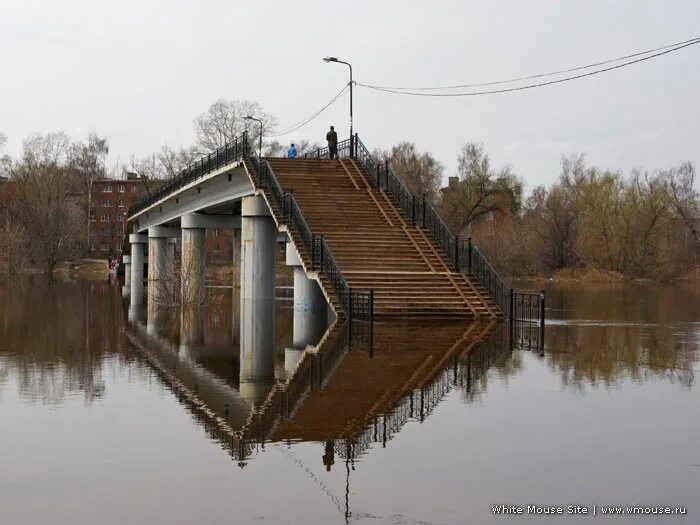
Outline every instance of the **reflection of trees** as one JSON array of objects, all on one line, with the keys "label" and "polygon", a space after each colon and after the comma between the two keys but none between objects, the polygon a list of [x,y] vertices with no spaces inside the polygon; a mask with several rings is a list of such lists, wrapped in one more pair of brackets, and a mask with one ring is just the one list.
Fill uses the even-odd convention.
[{"label": "reflection of trees", "polygon": [[117,287],[102,282],[60,283],[53,284],[33,283],[27,286],[9,285],[0,289],[0,353],[7,375],[16,376],[21,397],[30,401],[58,405],[68,396],[81,391],[88,402],[104,394],[104,383],[102,379],[103,361],[106,355],[118,352],[121,312]]},{"label": "reflection of trees", "polygon": [[676,382],[689,389],[694,383],[693,368],[698,359],[699,338],[687,324],[700,318],[700,304],[697,289],[655,285],[577,289],[559,286],[547,292],[548,306],[555,317],[568,320],[563,326],[552,325],[547,329],[546,338],[547,361],[552,368],[561,374],[563,385],[581,390],[586,384],[612,386],[621,384],[625,380],[644,381],[653,377]]}]

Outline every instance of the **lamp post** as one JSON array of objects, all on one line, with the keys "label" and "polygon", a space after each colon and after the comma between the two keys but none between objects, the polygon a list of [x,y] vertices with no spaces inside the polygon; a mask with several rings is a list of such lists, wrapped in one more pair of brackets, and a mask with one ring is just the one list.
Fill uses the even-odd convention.
[{"label": "lamp post", "polygon": [[260,126],[259,135],[259,158],[261,158],[262,145],[263,127],[263,123],[261,120],[251,116],[246,116],[245,115],[244,120],[252,120],[258,122]]},{"label": "lamp post", "polygon": [[351,155],[354,155],[354,150],[353,143],[354,145],[353,124],[353,80],[352,65],[348,62],[340,60],[336,57],[324,57],[323,61],[327,63],[331,63],[331,62],[344,64],[349,67],[350,79],[349,83],[350,89],[350,131],[351,151]]}]

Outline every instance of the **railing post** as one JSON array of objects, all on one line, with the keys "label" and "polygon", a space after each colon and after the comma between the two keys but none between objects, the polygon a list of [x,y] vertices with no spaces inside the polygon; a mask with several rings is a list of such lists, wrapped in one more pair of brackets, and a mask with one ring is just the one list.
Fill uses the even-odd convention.
[{"label": "railing post", "polygon": [[357,155],[358,143],[359,137],[357,133],[355,133],[354,138],[354,145],[353,156],[356,157]]},{"label": "railing post", "polygon": [[468,267],[468,271],[471,275],[472,269],[472,240],[470,236],[468,239],[468,261],[467,263]]},{"label": "railing post", "polygon": [[544,339],[545,317],[545,291],[541,290],[539,298],[540,298],[540,351],[544,351]]},{"label": "railing post", "polygon": [[316,237],[312,232],[311,243],[311,264],[312,270],[316,270],[315,254],[316,248],[316,243],[315,241]]},{"label": "railing post", "polygon": [[422,226],[426,228],[426,198],[424,193],[422,196]]},{"label": "railing post", "polygon": [[369,295],[368,316],[369,346],[369,354],[370,358],[373,357],[373,326],[374,310],[373,306],[374,302],[374,290],[370,288]]},{"label": "railing post", "polygon": [[514,292],[513,288],[510,288],[509,295],[508,319],[509,323],[509,337],[511,348],[512,350],[514,343],[514,307],[515,303],[514,298]]},{"label": "railing post", "polygon": [[411,215],[412,225],[415,226],[416,205],[416,200],[414,195],[412,195],[412,211]]},{"label": "railing post", "polygon": [[455,253],[454,258],[455,271],[460,274],[460,269],[459,248],[459,239],[456,235],[455,237],[454,244],[454,249]]},{"label": "railing post", "polygon": [[349,333],[351,340],[352,338],[352,319],[353,315],[352,310],[352,289],[348,285],[348,321]]}]

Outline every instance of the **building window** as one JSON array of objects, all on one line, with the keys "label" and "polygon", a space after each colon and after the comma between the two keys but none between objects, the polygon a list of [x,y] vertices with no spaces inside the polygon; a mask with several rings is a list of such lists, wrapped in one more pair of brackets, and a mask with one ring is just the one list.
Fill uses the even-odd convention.
[{"label": "building window", "polygon": [[130,190],[131,188],[131,192],[136,192],[137,190],[137,186],[136,184],[132,184]]},{"label": "building window", "polygon": [[119,198],[121,199],[118,199],[118,203],[117,206],[121,208],[125,207],[124,206],[123,199]]},{"label": "building window", "polygon": [[90,247],[89,248],[91,252],[94,252],[95,250],[95,245],[92,243],[90,243]]},{"label": "building window", "polygon": [[102,223],[103,222],[111,222],[111,214],[107,213],[108,214],[102,214],[100,219]]},{"label": "building window", "polygon": [[495,218],[494,212],[493,211],[489,211],[487,215],[487,220],[489,221],[493,221]]},{"label": "building window", "polygon": [[105,243],[101,243],[100,246],[100,250],[103,252],[109,252],[109,245]]},{"label": "building window", "polygon": [[219,233],[219,230],[215,228],[214,230],[213,228],[213,235],[214,237],[218,237]]},{"label": "building window", "polygon": [[90,213],[89,217],[91,222],[95,222],[96,218],[96,216],[94,212],[90,212]]},{"label": "building window", "polygon": [[102,231],[102,236],[107,237],[111,236],[112,234],[112,230],[109,228],[103,228]]},{"label": "building window", "polygon": [[123,222],[124,220],[124,214],[120,214],[122,213],[116,215],[116,220],[119,222]]},{"label": "building window", "polygon": [[125,191],[125,185],[119,185],[118,188],[119,193],[124,193]]},{"label": "building window", "polygon": [[111,200],[109,199],[105,199],[103,202],[103,207],[111,207]]},{"label": "building window", "polygon": [[105,184],[103,187],[103,192],[108,192],[106,193],[112,192],[112,188],[111,184]]},{"label": "building window", "polygon": [[219,243],[215,243],[214,246],[214,252],[219,253],[220,249],[220,247]]},{"label": "building window", "polygon": [[118,224],[116,229],[117,233],[117,235],[123,235],[124,233],[124,227],[122,224]]}]

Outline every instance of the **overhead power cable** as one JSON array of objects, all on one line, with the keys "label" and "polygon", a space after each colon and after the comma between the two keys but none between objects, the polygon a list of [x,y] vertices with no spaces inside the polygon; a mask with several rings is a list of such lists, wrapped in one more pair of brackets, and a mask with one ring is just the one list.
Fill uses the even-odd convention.
[{"label": "overhead power cable", "polygon": [[[700,37],[671,47],[660,48],[665,50],[646,56],[605,68],[559,79],[553,80],[521,86],[491,90],[451,93],[427,93],[416,91],[410,91],[404,90],[409,88],[388,88],[365,84],[358,82],[357,85],[370,89],[390,93],[404,95],[430,97],[452,97],[475,96],[511,92],[532,89],[579,79],[618,69],[661,56],[700,43]],[[619,61],[618,59],[605,62],[608,63]],[[498,83],[504,83],[512,81],[498,81]],[[579,68],[574,68],[571,70],[583,69],[583,66]],[[488,83],[482,85],[493,85],[496,83]],[[639,56],[646,53],[640,53],[633,56]],[[541,76],[547,76],[551,74],[542,74]]]},{"label": "overhead power cable", "polygon": [[277,137],[291,133],[303,127],[311,122],[329,107],[342,97],[348,88],[347,83],[330,101],[321,108],[300,121],[272,134],[266,135],[269,138]]}]

